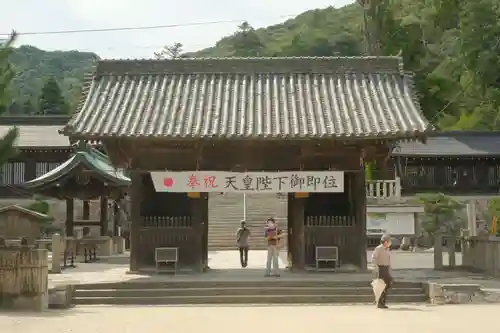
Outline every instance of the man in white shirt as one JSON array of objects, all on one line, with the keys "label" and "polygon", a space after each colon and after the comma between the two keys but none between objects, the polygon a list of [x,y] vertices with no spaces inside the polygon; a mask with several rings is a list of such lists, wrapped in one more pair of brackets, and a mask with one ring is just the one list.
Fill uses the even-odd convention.
[{"label": "man in white shirt", "polygon": [[383,235],[381,238],[381,244],[374,249],[372,256],[372,263],[376,266],[377,270],[378,278],[383,280],[386,285],[379,299],[377,306],[378,308],[387,309],[386,302],[387,293],[393,281],[391,273],[391,261],[390,246],[392,245],[391,241],[391,237],[388,235]]}]

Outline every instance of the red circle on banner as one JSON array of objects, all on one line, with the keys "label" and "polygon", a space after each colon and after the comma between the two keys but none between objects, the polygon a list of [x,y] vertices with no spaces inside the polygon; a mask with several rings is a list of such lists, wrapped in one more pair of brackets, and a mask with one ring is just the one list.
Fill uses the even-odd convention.
[{"label": "red circle on banner", "polygon": [[165,178],[163,182],[165,186],[169,188],[173,186],[174,182],[173,178],[169,177],[168,177],[166,178]]}]

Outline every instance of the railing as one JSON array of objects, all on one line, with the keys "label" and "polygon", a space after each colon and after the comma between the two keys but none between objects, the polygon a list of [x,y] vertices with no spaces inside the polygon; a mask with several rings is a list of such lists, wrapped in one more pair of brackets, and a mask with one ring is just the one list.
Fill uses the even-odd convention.
[{"label": "railing", "polygon": [[401,197],[401,181],[399,177],[397,177],[393,180],[366,180],[366,190],[367,198],[374,199],[384,199],[397,198]]}]

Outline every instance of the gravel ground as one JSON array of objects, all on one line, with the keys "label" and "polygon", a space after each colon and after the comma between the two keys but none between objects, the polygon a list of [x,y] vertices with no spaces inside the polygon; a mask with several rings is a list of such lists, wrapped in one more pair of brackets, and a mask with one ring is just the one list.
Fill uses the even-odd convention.
[{"label": "gravel ground", "polygon": [[437,332],[444,333],[468,333],[480,327],[483,333],[498,332],[494,325],[485,325],[483,318],[494,318],[498,312],[498,305],[462,305],[456,306],[404,305],[396,305],[387,310],[379,310],[372,306],[352,305],[348,306],[218,306],[141,307],[134,306],[126,307],[80,307],[62,312],[49,312],[37,315],[33,314],[7,313],[0,314],[0,332],[5,333],[38,333],[42,332],[59,333],[67,332],[76,333],[109,333],[113,332],[128,333],[146,332],[150,333],[179,332],[250,333],[260,332],[266,327],[270,327],[271,323],[267,320],[263,322],[263,318],[272,316],[273,332],[300,333],[310,331],[313,326],[316,333],[347,333],[372,331],[377,324],[381,322],[392,331],[401,331],[407,333]]}]

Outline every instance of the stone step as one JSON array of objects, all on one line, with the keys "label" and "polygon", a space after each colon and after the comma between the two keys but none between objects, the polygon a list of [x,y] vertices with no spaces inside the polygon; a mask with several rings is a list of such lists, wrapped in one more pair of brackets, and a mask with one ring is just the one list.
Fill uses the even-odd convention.
[{"label": "stone step", "polygon": [[[142,296],[138,297],[73,297],[73,304],[80,305],[134,305],[189,304],[290,304],[306,304],[357,303],[369,304],[374,302],[372,295],[274,295],[227,295],[205,296],[158,296],[146,297]],[[419,295],[397,295],[393,294],[388,296],[388,303],[419,303],[428,301],[427,296],[423,294]]]},{"label": "stone step", "polygon": [[[219,296],[238,295],[242,296],[249,295],[294,295],[298,296],[317,295],[371,295],[373,289],[369,287],[358,288],[326,287],[284,287],[277,288],[273,286],[265,287],[250,287],[228,288],[221,287],[209,288],[186,288],[182,289],[178,288],[162,289],[114,289],[92,290],[76,290],[74,296],[79,297],[148,297],[185,296]],[[397,288],[391,291],[391,295],[422,295],[422,288]]]},{"label": "stone step", "polygon": [[[110,282],[103,282],[77,285],[77,290],[141,289],[145,290],[150,289],[197,288],[241,288],[245,287],[249,288],[268,287],[271,280],[274,288],[308,287],[327,288],[325,287],[360,288],[371,288],[370,281],[363,279],[356,279],[350,274],[340,280],[340,278],[344,275],[338,272],[339,280],[332,281],[319,278],[313,279],[315,273],[311,273],[311,279],[286,279],[288,278],[249,280],[244,278],[236,280],[187,280],[153,281],[132,281]],[[393,289],[404,288],[425,288],[422,282],[403,281],[395,281],[392,286]],[[169,275],[164,278],[168,279]]]}]

